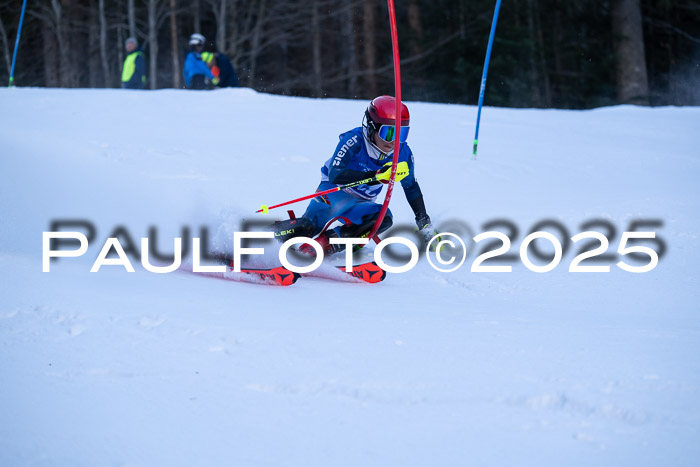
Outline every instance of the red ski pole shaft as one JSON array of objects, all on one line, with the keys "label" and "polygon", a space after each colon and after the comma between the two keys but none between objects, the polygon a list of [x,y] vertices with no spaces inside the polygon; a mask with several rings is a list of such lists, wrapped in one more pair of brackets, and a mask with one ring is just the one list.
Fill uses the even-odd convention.
[{"label": "red ski pole shaft", "polygon": [[261,209],[257,210],[256,213],[261,213],[267,214],[269,210],[313,198],[356,186],[371,182],[375,180],[377,176],[335,187],[324,191],[316,192],[312,194],[292,200],[268,207],[268,206],[262,204]]}]

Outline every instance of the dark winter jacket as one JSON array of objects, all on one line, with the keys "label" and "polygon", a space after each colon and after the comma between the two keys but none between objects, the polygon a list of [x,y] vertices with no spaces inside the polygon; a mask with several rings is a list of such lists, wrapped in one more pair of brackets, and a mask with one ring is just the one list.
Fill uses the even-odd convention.
[{"label": "dark winter jacket", "polygon": [[213,81],[216,86],[221,88],[228,87],[238,87],[238,77],[229,59],[223,53],[202,52],[201,56],[203,61],[209,66],[214,76],[219,78]]},{"label": "dark winter jacket", "polygon": [[225,55],[221,53],[216,53],[216,63],[220,70],[220,76],[219,74],[220,81],[217,86],[222,88],[227,87],[237,87],[239,83],[238,77],[233,66],[230,61]]},{"label": "dark winter jacket", "polygon": [[144,89],[146,81],[145,69],[145,60],[143,50],[139,48],[128,54],[125,59],[122,72],[122,87],[128,89]]}]

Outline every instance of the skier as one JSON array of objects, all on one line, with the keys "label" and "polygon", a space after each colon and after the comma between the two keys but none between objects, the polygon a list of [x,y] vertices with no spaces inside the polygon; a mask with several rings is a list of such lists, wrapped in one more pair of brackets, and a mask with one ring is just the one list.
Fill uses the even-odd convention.
[{"label": "skier", "polygon": [[204,48],[205,41],[205,37],[199,33],[191,34],[189,41],[190,51],[186,58],[183,71],[186,87],[190,89],[207,89],[214,77],[206,63],[202,59],[202,52]]},{"label": "skier", "polygon": [[[374,202],[382,189],[382,185],[389,182],[393,157],[396,101],[394,97],[384,95],[372,100],[366,110],[362,125],[340,135],[340,140],[334,152],[321,169],[321,183],[316,191],[322,191],[353,182],[376,177],[375,181],[314,198],[310,202],[302,217],[275,222],[271,227],[277,239],[283,242],[291,238],[302,236],[311,237],[319,235],[316,239],[328,255],[344,250],[344,245],[330,244],[329,239],[335,237],[364,238],[369,234],[377,219],[382,206]],[[437,234],[427,213],[421,189],[415,177],[413,153],[406,142],[409,131],[410,116],[407,106],[402,104],[400,146],[397,171],[395,181],[401,182],[406,198],[414,213],[419,232],[426,242]],[[392,224],[392,214],[388,209],[377,233],[385,232]],[[313,248],[303,244],[299,251],[313,254]],[[339,220],[342,225],[329,228],[333,220]]]}]

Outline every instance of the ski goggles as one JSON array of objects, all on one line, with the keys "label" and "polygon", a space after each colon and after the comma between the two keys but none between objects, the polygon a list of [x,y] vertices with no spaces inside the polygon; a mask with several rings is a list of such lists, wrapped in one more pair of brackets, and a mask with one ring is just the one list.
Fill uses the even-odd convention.
[{"label": "ski goggles", "polygon": [[[386,142],[393,142],[395,138],[396,129],[394,125],[381,125],[377,133],[382,140]],[[410,128],[409,126],[401,126],[400,142],[405,144]]]}]

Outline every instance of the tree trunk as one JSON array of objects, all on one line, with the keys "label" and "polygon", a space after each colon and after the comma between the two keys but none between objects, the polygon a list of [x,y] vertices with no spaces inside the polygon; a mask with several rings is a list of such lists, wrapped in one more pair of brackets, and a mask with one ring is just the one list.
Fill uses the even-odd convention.
[{"label": "tree trunk", "polygon": [[322,78],[322,61],[321,54],[322,50],[319,14],[319,0],[314,0],[312,7],[312,52],[313,74],[313,93],[314,97],[322,97],[323,93]]},{"label": "tree trunk", "polygon": [[235,2],[229,10],[229,15],[230,17],[227,21],[231,24],[233,29],[232,33],[228,38],[228,44],[224,50],[230,59],[236,72],[239,73],[238,61],[239,57],[238,40],[238,36],[242,34],[238,27],[239,14],[239,6],[238,2]]},{"label": "tree trunk", "polygon": [[555,92],[559,91],[557,90],[558,82],[561,82],[564,70],[562,49],[564,40],[564,27],[563,25],[561,4],[558,0],[555,6],[553,25],[553,42],[552,40],[554,63],[554,80]]},{"label": "tree trunk", "polygon": [[[117,55],[118,67],[117,69],[121,72],[125,58],[124,40],[121,26],[117,26]],[[119,85],[121,85],[121,73],[119,73]]]},{"label": "tree trunk", "polygon": [[[136,38],[136,30],[135,9],[134,0],[128,0],[127,12],[128,20],[129,33],[129,37],[132,37]],[[120,47],[123,47],[123,44],[120,44]]]},{"label": "tree trunk", "polygon": [[423,31],[420,12],[420,7],[417,0],[409,0],[407,8],[409,27],[411,31],[411,36],[410,47],[411,55],[419,55],[423,53],[422,41],[423,39]]},{"label": "tree trunk", "polygon": [[[543,107],[543,102],[541,88],[541,81],[536,56],[536,51],[538,44],[536,39],[534,13],[533,8],[533,0],[527,0],[527,6],[526,13],[528,32],[528,41],[529,45],[528,49],[529,87],[531,91],[531,103],[536,107]],[[526,97],[523,103],[527,106],[529,103]]]},{"label": "tree trunk", "polygon": [[58,67],[59,85],[62,87],[72,87],[71,73],[68,54],[67,42],[64,34],[63,13],[63,9],[60,0],[51,0],[51,6],[55,23],[55,36],[58,47],[59,55]]},{"label": "tree trunk", "polygon": [[375,3],[373,0],[364,0],[363,5],[363,15],[364,63],[367,70],[365,77],[365,81],[367,92],[372,98],[376,96],[378,92],[377,77],[375,73],[377,60],[376,58],[375,24],[376,20]]},{"label": "tree trunk", "polygon": [[150,89],[156,89],[157,85],[157,59],[159,50],[157,24],[157,8],[159,0],[148,0],[148,28],[149,66],[149,73],[148,80],[150,84]]},{"label": "tree trunk", "polygon": [[3,57],[5,61],[7,70],[8,78],[11,71],[11,62],[9,48],[8,39],[7,34],[2,21],[2,18],[0,18],[0,39],[2,40],[3,52]]},{"label": "tree trunk", "polygon": [[109,67],[107,52],[107,29],[105,11],[105,0],[98,0],[99,28],[100,26],[99,37],[100,56],[105,87],[111,87],[112,79],[111,73]]},{"label": "tree trunk", "polygon": [[87,65],[88,75],[88,88],[94,88],[98,87],[98,77],[101,67],[99,59],[99,53],[95,51],[99,44],[99,37],[100,33],[99,26],[99,5],[96,9],[95,0],[89,0],[86,15],[86,21],[88,33],[88,39],[82,54],[82,64]]},{"label": "tree trunk", "polygon": [[200,3],[200,0],[195,0],[192,2],[193,24],[193,29],[192,33],[201,33]]},{"label": "tree trunk", "polygon": [[351,9],[352,39],[352,59],[351,63],[349,89],[350,93],[353,98],[359,98],[359,71],[361,67],[359,53],[362,44],[360,34],[360,25],[361,19],[359,11],[359,3],[355,0],[351,0]]},{"label": "tree trunk", "polygon": [[[421,18],[421,11],[420,6],[417,0],[409,0],[407,7],[408,21],[410,30],[409,55],[414,57],[421,56],[425,50],[423,46],[423,28]],[[424,90],[429,88],[426,78],[425,67],[420,64],[425,62],[422,59],[411,67],[411,73],[407,73],[407,83],[411,83],[413,88],[417,90]]]},{"label": "tree trunk", "polygon": [[173,87],[178,90],[181,86],[180,54],[178,44],[177,18],[176,15],[176,0],[170,0],[169,4],[170,8],[170,19],[171,53],[173,80]]},{"label": "tree trunk", "polygon": [[218,52],[224,52],[226,45],[226,34],[227,16],[227,12],[228,0],[220,0],[218,11],[216,13],[216,23],[217,27],[216,38],[216,47]]},{"label": "tree trunk", "polygon": [[45,86],[50,87],[58,87],[60,84],[59,79],[57,45],[55,32],[45,22],[41,28],[43,46],[42,48],[44,60],[44,78]]},{"label": "tree trunk", "polygon": [[533,5],[533,13],[535,24],[535,28],[537,40],[537,46],[539,58],[539,66],[541,73],[540,73],[543,84],[544,94],[544,103],[547,108],[552,107],[552,99],[550,82],[548,70],[548,66],[545,54],[545,45],[543,37],[543,33],[540,20],[540,15],[537,0]]},{"label": "tree trunk", "polygon": [[342,71],[349,77],[346,92],[352,97],[356,97],[357,87],[356,64],[356,55],[354,25],[354,9],[352,5],[353,0],[344,0],[344,5],[345,11],[340,17],[342,34],[343,40],[346,44],[345,51],[341,56],[343,61]]},{"label": "tree trunk", "polygon": [[260,51],[260,44],[262,32],[262,27],[264,23],[264,19],[266,3],[266,0],[260,0],[256,22],[253,32],[250,55],[251,56],[248,83],[249,87],[254,88],[255,75],[256,71],[257,57]]},{"label": "tree trunk", "polygon": [[615,56],[617,94],[618,103],[649,105],[649,92],[644,43],[643,37],[641,9],[639,0],[613,0],[612,19],[613,41]]},{"label": "tree trunk", "polygon": [[282,83],[282,95],[291,95],[292,93],[289,79],[287,79],[289,75],[288,73],[289,65],[289,46],[287,38],[283,38],[279,43],[281,54],[280,65],[280,69],[282,73],[281,79]]}]

